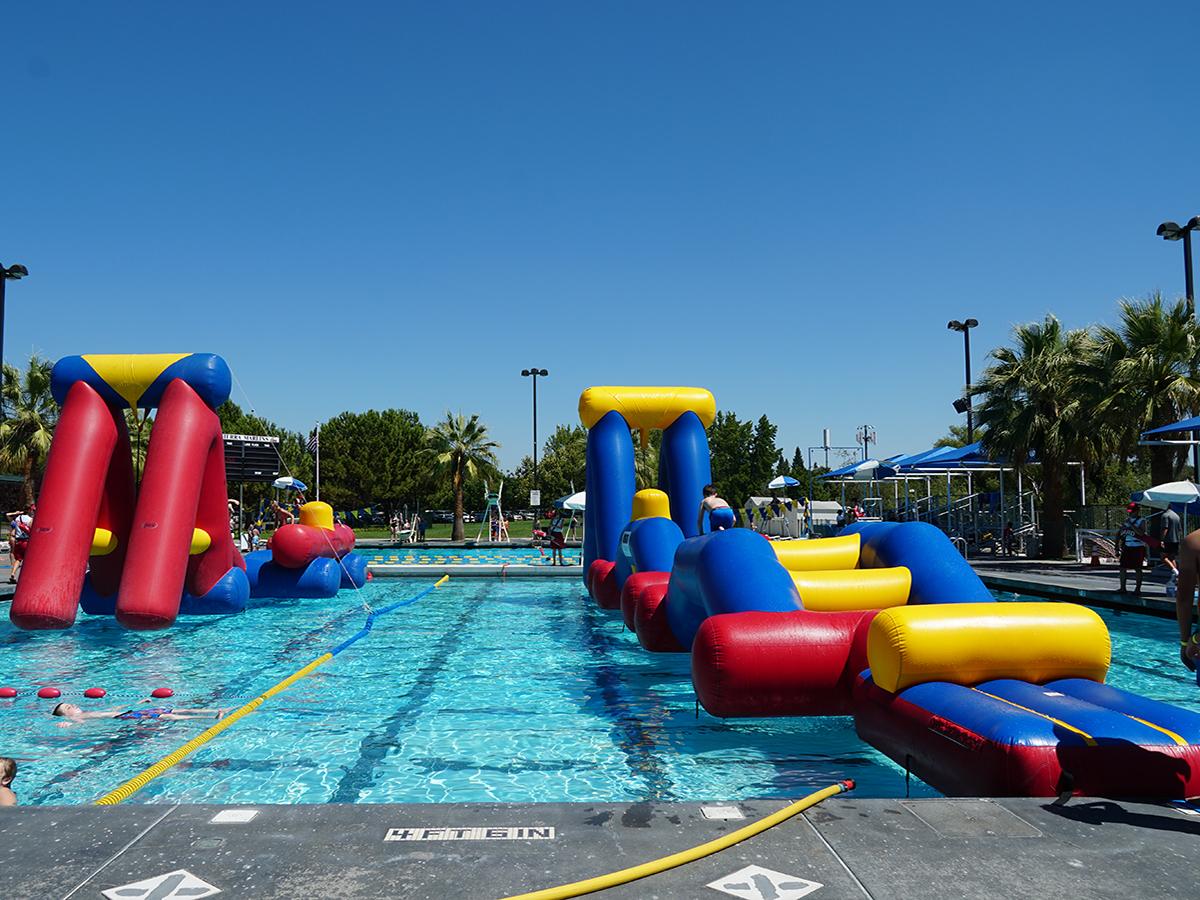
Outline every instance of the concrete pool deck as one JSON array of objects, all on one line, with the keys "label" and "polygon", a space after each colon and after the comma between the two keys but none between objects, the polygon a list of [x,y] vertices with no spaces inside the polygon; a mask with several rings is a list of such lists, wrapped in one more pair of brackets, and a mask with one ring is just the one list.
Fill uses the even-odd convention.
[{"label": "concrete pool deck", "polygon": [[995,590],[1046,597],[1051,599],[1082,603],[1116,610],[1136,612],[1168,618],[1175,617],[1175,601],[1164,593],[1167,572],[1163,568],[1143,571],[1143,591],[1135,595],[1132,590],[1136,582],[1131,572],[1128,579],[1129,593],[1119,593],[1119,570],[1114,566],[1095,567],[1074,561],[1055,561],[1016,559],[973,559],[969,562],[988,588]]},{"label": "concrete pool deck", "polygon": [[[233,898],[498,898],[594,876],[698,845],[779,809],[785,800],[732,803],[746,820],[709,819],[699,803],[567,804],[264,805],[131,805],[116,807],[37,807],[0,810],[0,896],[13,900],[92,898],[143,900],[209,896],[192,877]],[[656,898],[860,898],[1076,896],[1123,898],[1187,897],[1200,893],[1200,813],[1190,808],[1077,798],[1061,806],[1046,800],[860,799],[839,796],[736,846],[694,863],[590,896],[645,900]],[[219,813],[256,810],[251,821],[214,822]]]}]

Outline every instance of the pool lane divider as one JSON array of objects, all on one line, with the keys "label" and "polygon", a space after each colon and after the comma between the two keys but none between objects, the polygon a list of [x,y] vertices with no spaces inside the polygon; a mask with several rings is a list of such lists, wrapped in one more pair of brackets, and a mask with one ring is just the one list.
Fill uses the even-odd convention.
[{"label": "pool lane divider", "polygon": [[854,788],[854,780],[845,780],[815,792],[755,822],[720,837],[686,850],[607,874],[559,886],[511,896],[503,900],[566,900],[614,887],[656,874],[712,855],[759,834],[789,819],[826,799]]},{"label": "pool lane divider", "polygon": [[116,805],[127,799],[155,778],[164,773],[237,722],[257,709],[270,698],[278,694],[332,660],[339,654],[370,633],[377,619],[397,609],[411,605],[431,593],[449,580],[450,575],[445,575],[434,584],[412,597],[370,612],[362,629],[244,705],[228,715],[145,770],[95,801],[95,805]]}]

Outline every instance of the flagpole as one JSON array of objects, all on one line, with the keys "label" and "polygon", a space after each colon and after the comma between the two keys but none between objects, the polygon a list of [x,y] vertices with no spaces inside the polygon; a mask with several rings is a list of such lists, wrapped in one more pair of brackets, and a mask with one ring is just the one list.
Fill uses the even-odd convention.
[{"label": "flagpole", "polygon": [[316,424],[316,461],[315,466],[316,496],[316,500],[320,501],[320,423]]}]

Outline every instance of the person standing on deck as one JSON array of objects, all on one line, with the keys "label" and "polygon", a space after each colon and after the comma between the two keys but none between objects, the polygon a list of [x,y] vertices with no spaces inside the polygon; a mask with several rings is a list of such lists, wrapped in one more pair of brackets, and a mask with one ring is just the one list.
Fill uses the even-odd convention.
[{"label": "person standing on deck", "polygon": [[1143,576],[1143,565],[1146,554],[1146,545],[1143,540],[1146,535],[1146,520],[1138,514],[1138,503],[1131,502],[1127,508],[1127,517],[1119,528],[1117,536],[1119,546],[1120,592],[1124,594],[1127,590],[1127,569],[1134,568],[1136,575],[1135,593],[1141,593]]}]

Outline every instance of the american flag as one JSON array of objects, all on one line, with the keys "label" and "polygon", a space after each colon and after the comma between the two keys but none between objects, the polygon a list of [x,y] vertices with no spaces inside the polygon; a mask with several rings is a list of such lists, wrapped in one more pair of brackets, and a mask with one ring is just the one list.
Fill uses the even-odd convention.
[{"label": "american flag", "polygon": [[306,448],[307,452],[313,455],[317,453],[319,445],[319,428],[314,428],[311,433],[306,444]]}]

